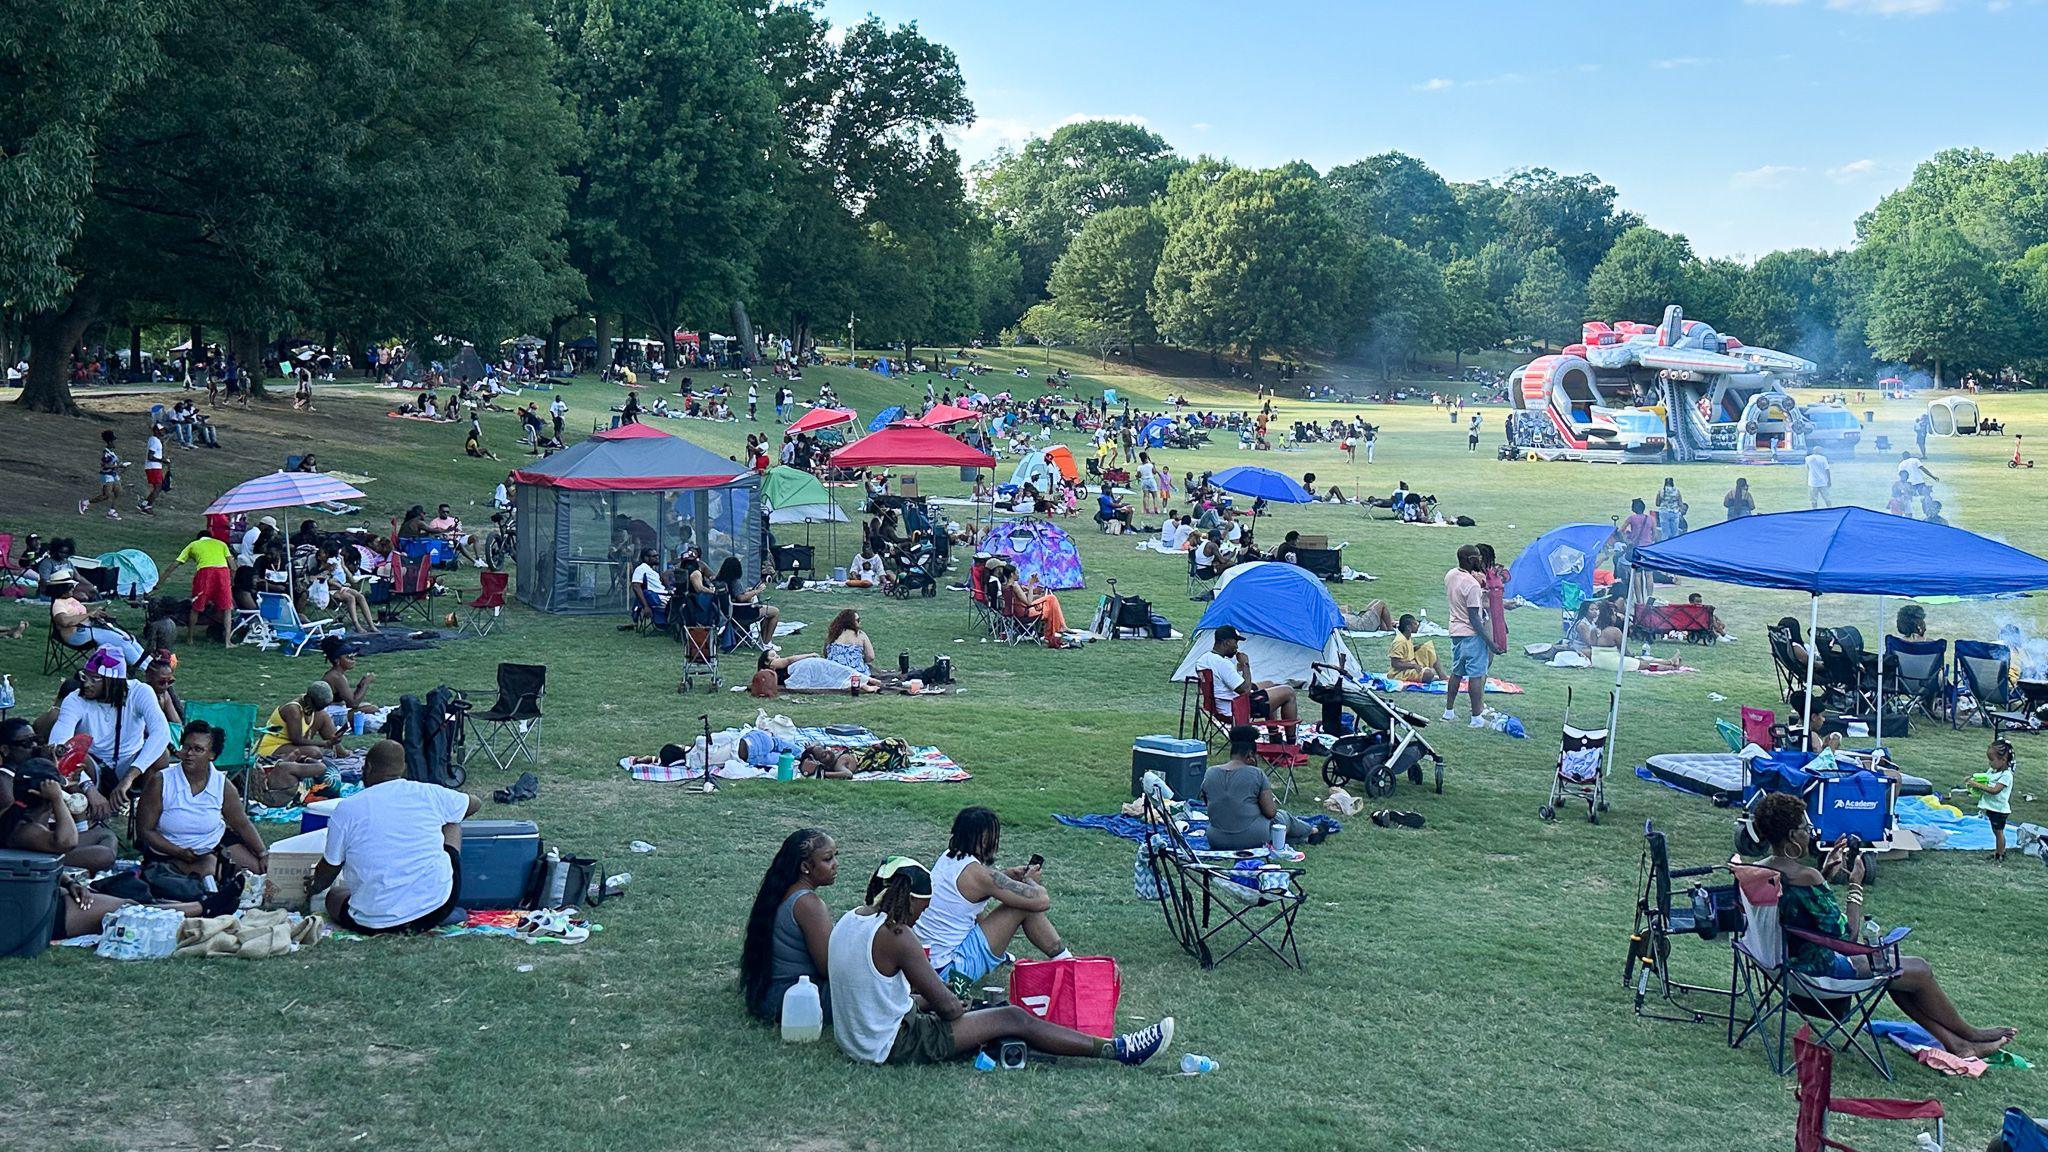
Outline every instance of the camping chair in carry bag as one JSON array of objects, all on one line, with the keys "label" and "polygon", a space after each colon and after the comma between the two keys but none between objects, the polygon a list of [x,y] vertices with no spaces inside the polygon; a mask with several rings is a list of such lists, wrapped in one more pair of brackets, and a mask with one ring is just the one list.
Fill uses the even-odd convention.
[{"label": "camping chair in carry bag", "polygon": [[[1723,933],[1741,930],[1741,905],[1725,864],[1676,869],[1670,868],[1666,835],[1646,820],[1644,827],[1645,844],[1639,867],[1639,893],[1624,971],[1624,987],[1632,987],[1635,1013],[1639,1018],[1693,1023],[1730,1019],[1733,1013],[1734,989],[1684,983],[1675,978],[1669,966],[1672,940],[1689,936],[1711,941]],[[1691,881],[1682,903],[1674,901],[1673,881]],[[1710,1007],[1698,1007],[1689,1002],[1701,996],[1719,1001]],[[1653,991],[1662,1003],[1646,1011],[1646,1002]],[[1728,882],[1710,884],[1707,878],[1720,878]]]},{"label": "camping chair in carry bag", "polygon": [[384,736],[398,742],[405,750],[408,779],[459,789],[466,779],[464,744],[464,717],[470,705],[453,690],[442,684],[422,697],[404,694],[384,724]]},{"label": "camping chair in carry bag", "polygon": [[1873,1098],[1841,1098],[1832,1096],[1833,1049],[1814,1040],[1810,1028],[1803,1025],[1793,1038],[1797,1079],[1795,1094],[1798,1108],[1793,1152],[1859,1152],[1853,1147],[1829,1136],[1829,1116],[1836,1115],[1883,1121],[1933,1121],[1932,1138],[1936,1148],[1944,1147],[1944,1105],[1936,1099],[1912,1100]]},{"label": "camping chair in carry bag", "polygon": [[[1168,928],[1178,943],[1206,969],[1212,969],[1254,942],[1264,947],[1289,968],[1302,968],[1294,924],[1307,899],[1300,883],[1304,871],[1266,863],[1247,853],[1195,851],[1169,811],[1163,795],[1148,787],[1144,801],[1145,821],[1155,829],[1141,849],[1145,870],[1154,887]],[[1225,935],[1236,941],[1218,954]]]},{"label": "camping chair in carry bag", "polygon": [[504,662],[497,665],[497,698],[486,711],[467,713],[467,722],[479,725],[474,746],[466,759],[483,752],[502,770],[520,759],[535,761],[540,744],[542,719],[541,701],[545,693],[547,667],[543,665]]},{"label": "camping chair in carry bag", "polygon": [[[1781,1075],[1790,1067],[1787,1044],[1794,1014],[1820,1027],[1816,1042],[1836,1051],[1856,1050],[1888,1081],[1892,1079],[1881,1040],[1869,1031],[1869,1023],[1901,967],[1899,943],[1911,929],[1897,927],[1876,944],[1868,945],[1784,927],[1782,920],[1783,877],[1773,869],[1732,863],[1743,913],[1743,928],[1732,941],[1734,1005],[1729,1024],[1729,1046],[1739,1048],[1751,1035],[1762,1037],[1773,1071]],[[1869,974],[1840,977],[1804,973],[1793,967],[1788,937],[1821,947],[1838,956],[1867,961]]]}]

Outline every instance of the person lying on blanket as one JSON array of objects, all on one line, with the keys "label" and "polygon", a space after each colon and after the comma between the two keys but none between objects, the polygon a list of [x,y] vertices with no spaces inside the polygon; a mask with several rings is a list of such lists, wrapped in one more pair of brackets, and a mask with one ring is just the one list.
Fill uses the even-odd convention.
[{"label": "person lying on blanket", "polygon": [[1057,1055],[1114,1059],[1126,1065],[1139,1065],[1172,1043],[1174,1020],[1169,1016],[1142,1030],[1105,1040],[1053,1024],[1013,1005],[969,1011],[947,987],[928,960],[917,929],[934,909],[934,876],[914,859],[890,857],[870,876],[863,905],[844,914],[832,930],[828,946],[828,981],[834,1000],[833,1037],[849,1058],[870,1065],[937,1064],[970,1054],[998,1038],[1018,1037],[1035,1050]]},{"label": "person lying on blanket", "polygon": [[1427,640],[1417,645],[1413,638],[1419,626],[1417,618],[1412,614],[1403,614],[1396,623],[1396,635],[1389,647],[1389,659],[1392,678],[1408,683],[1430,684],[1445,679],[1433,643]]},{"label": "person lying on blanket", "polygon": [[1244,635],[1232,625],[1224,625],[1214,630],[1212,650],[1199,658],[1195,668],[1211,671],[1216,706],[1227,715],[1238,694],[1249,696],[1251,716],[1255,719],[1268,719],[1278,722],[1291,742],[1297,718],[1297,705],[1294,688],[1280,682],[1255,680],[1248,655],[1238,649]]},{"label": "person lying on blanket", "polygon": [[326,892],[325,912],[337,927],[360,934],[417,933],[466,919],[459,901],[461,822],[481,809],[479,799],[441,786],[406,779],[405,747],[387,739],[368,750],[361,792],[338,801],[327,828],[326,848],[309,885],[311,893]]},{"label": "person lying on blanket", "polygon": [[[787,656],[763,651],[757,662],[757,671],[766,670],[774,672],[782,688],[792,691],[850,691],[858,693],[872,693],[881,691],[883,686],[878,679],[816,653],[801,653]],[[913,684],[922,687],[917,681],[906,682],[906,691]]]},{"label": "person lying on blanket", "polygon": [[1287,843],[1320,843],[1327,834],[1279,809],[1267,775],[1254,762],[1260,732],[1251,725],[1234,725],[1229,732],[1230,760],[1207,769],[1200,788],[1209,818],[1208,843],[1213,850],[1236,850],[1254,848],[1268,843],[1271,826],[1277,821],[1287,826]]},{"label": "person lying on blanket", "polygon": [[1342,611],[1344,626],[1347,631],[1366,632],[1386,632],[1396,630],[1396,623],[1384,599],[1373,599],[1359,612]]}]

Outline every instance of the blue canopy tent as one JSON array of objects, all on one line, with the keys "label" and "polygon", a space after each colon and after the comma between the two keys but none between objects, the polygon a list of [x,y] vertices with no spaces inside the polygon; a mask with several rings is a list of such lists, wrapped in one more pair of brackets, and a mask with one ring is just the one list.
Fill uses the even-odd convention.
[{"label": "blue canopy tent", "polygon": [[1145,425],[1140,434],[1141,445],[1147,449],[1164,447],[1166,434],[1172,424],[1171,418],[1164,416],[1154,418]]},{"label": "blue canopy tent", "polygon": [[891,406],[878,413],[869,423],[865,429],[870,433],[878,432],[895,422],[904,418],[906,410],[901,406]]},{"label": "blue canopy tent", "polygon": [[1331,593],[1313,573],[1294,565],[1263,561],[1231,566],[1219,581],[1213,598],[1199,621],[1190,648],[1172,678],[1176,683],[1193,677],[1196,659],[1212,649],[1214,629],[1229,624],[1246,636],[1241,646],[1259,679],[1300,683],[1308,681],[1313,662],[1352,668],[1358,667],[1342,636],[1343,615]]},{"label": "blue canopy tent", "polygon": [[1514,561],[1503,593],[1509,599],[1518,599],[1531,605],[1556,608],[1577,608],[1577,604],[1593,597],[1595,562],[1614,534],[1611,524],[1566,524],[1547,533],[1530,544]]},{"label": "blue canopy tent", "polygon": [[[1806,693],[1802,715],[1810,724],[1819,599],[1822,594],[1984,596],[2048,588],[2048,560],[1965,530],[1852,506],[1749,516],[1719,523],[1637,550],[1634,564],[1647,570],[1748,586],[1803,591],[1810,596]],[[1611,724],[1617,717],[1622,675],[1618,666]],[[1622,619],[1625,633],[1633,607],[1633,580]],[[1877,738],[1882,739],[1883,706],[1879,697]]]}]

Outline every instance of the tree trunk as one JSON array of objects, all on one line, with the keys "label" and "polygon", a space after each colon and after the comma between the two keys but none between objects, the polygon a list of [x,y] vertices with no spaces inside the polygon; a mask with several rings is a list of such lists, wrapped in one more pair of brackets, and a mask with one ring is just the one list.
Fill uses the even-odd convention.
[{"label": "tree trunk", "polygon": [[70,392],[69,369],[71,354],[87,329],[96,319],[97,297],[81,287],[62,310],[33,313],[26,319],[25,330],[30,356],[30,365],[18,403],[33,411],[72,415],[80,414]]},{"label": "tree trunk", "polygon": [[751,366],[758,364],[760,359],[753,328],[743,301],[736,299],[731,303],[730,312],[735,337],[740,341],[742,361],[744,365]]},{"label": "tree trunk", "polygon": [[242,385],[251,399],[267,399],[266,377],[268,366],[264,363],[263,338],[261,331],[238,327],[228,329],[228,353],[233,356],[239,366]]},{"label": "tree trunk", "polygon": [[792,354],[797,357],[801,357],[809,339],[810,323],[808,317],[798,316],[792,325],[793,334]]},{"label": "tree trunk", "polygon": [[129,350],[126,375],[130,380],[140,378],[141,371],[142,330],[140,325],[131,324],[129,331]]},{"label": "tree trunk", "polygon": [[554,372],[560,353],[560,333],[564,323],[563,318],[557,317],[550,321],[543,353],[542,369],[546,372]]},{"label": "tree trunk", "polygon": [[608,369],[612,362],[611,336],[612,328],[612,320],[610,314],[601,310],[596,315],[596,364],[600,374]]}]

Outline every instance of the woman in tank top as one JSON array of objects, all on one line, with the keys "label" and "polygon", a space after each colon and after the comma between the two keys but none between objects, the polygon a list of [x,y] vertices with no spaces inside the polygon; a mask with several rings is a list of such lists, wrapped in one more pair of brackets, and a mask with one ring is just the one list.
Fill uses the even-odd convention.
[{"label": "woman in tank top", "polygon": [[819,990],[825,1024],[832,1020],[827,945],[833,930],[829,912],[816,890],[835,883],[837,870],[837,847],[832,837],[817,828],[803,828],[787,837],[769,865],[749,915],[740,964],[740,983],[747,1008],[755,1017],[771,1023],[779,1022],[784,994],[805,975]]},{"label": "woman in tank top", "polygon": [[267,847],[247,816],[238,790],[213,763],[217,750],[215,730],[203,721],[193,721],[184,729],[176,763],[154,773],[155,781],[145,780],[139,788],[137,823],[145,859],[164,862],[194,876],[215,875],[224,859],[236,869],[258,873],[267,871]]}]

